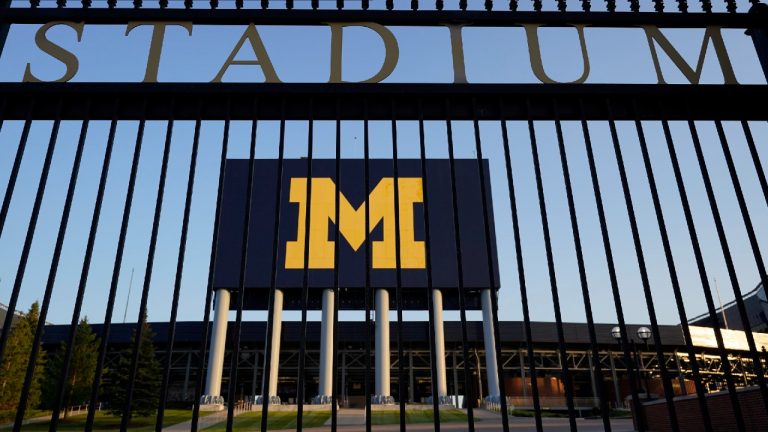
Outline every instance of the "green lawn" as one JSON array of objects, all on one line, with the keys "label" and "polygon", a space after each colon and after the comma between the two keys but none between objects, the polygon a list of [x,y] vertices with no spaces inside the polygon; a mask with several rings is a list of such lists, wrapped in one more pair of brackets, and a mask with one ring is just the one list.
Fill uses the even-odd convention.
[{"label": "green lawn", "polygon": [[[434,419],[433,412],[430,408],[425,410],[405,410],[406,422],[410,424],[415,423],[433,423]],[[375,425],[399,424],[399,411],[379,411],[377,410],[372,412],[372,417],[371,422]],[[467,422],[467,416],[463,411],[456,409],[440,409],[440,423],[457,422]]]},{"label": "green lawn", "polygon": [[[104,412],[98,412],[94,422],[94,431],[110,431],[119,430],[120,422],[120,417],[112,416]],[[164,426],[169,426],[191,420],[192,410],[166,410],[164,417]],[[57,430],[64,431],[83,431],[86,419],[86,415],[72,416],[65,420],[60,420]],[[136,417],[130,422],[129,430],[134,431],[153,431],[155,426],[156,416],[148,417]],[[43,422],[30,424],[23,427],[24,432],[30,431],[37,432],[48,432],[49,422]],[[200,416],[208,415],[212,412],[200,412]],[[6,428],[0,428],[0,431],[11,430],[11,426]]]},{"label": "green lawn", "polygon": [[[296,428],[296,412],[284,411],[277,411],[268,413],[268,429],[272,430],[281,429],[289,429]],[[249,412],[239,415],[234,418],[234,430],[255,430],[259,429],[261,422],[261,412]],[[322,426],[330,417],[330,412],[322,411],[307,411],[303,413],[303,427],[315,427]],[[226,430],[226,421],[205,429],[206,432],[217,432]]]}]

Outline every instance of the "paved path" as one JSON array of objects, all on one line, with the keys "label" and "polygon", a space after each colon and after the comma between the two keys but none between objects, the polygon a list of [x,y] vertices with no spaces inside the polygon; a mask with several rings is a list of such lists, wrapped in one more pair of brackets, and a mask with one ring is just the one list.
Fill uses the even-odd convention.
[{"label": "paved path", "polygon": [[[227,409],[207,415],[203,417],[199,417],[198,424],[198,429],[201,430],[226,421],[227,417]],[[188,432],[191,428],[191,420],[171,426],[163,428],[163,431],[168,432]],[[248,411],[235,409],[234,415],[236,416],[244,412],[250,412]]]},{"label": "paved path", "polygon": [[[366,422],[365,409],[339,409],[337,416],[337,425],[342,426],[358,426],[362,425],[364,426]],[[330,417],[325,423],[324,426],[331,426],[332,420]]]},{"label": "paved path", "polygon": [[[338,431],[348,432],[365,430],[365,413],[363,409],[340,409],[338,416]],[[501,431],[500,414],[477,409],[474,411],[476,420],[475,431]],[[542,418],[543,424],[546,431],[563,432],[571,431],[567,418]],[[535,431],[534,418],[510,417],[510,430],[518,432],[529,431]],[[600,432],[604,430],[601,419],[577,419],[578,428],[580,432]],[[615,419],[611,421],[613,432],[630,432],[634,431],[632,419]],[[466,423],[442,423],[440,431],[453,432],[467,431]],[[407,431],[420,432],[432,431],[435,427],[431,424],[408,424]],[[382,425],[373,426],[372,430],[376,432],[396,432],[400,430],[399,425]],[[308,432],[330,431],[330,419],[323,427],[313,428],[304,428]],[[291,432],[296,430],[294,429],[276,432]]]}]

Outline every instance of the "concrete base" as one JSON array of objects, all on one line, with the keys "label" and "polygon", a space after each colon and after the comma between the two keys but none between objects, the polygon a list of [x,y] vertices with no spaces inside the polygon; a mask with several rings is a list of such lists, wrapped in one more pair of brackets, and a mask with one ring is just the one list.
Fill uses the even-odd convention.
[{"label": "concrete base", "polygon": [[200,411],[213,412],[222,411],[226,408],[224,404],[204,404],[206,405],[201,404],[200,407]]},{"label": "concrete base", "polygon": [[330,406],[333,402],[333,397],[329,395],[318,395],[314,397],[313,398],[311,404],[316,405],[326,405]]},{"label": "concrete base", "polygon": [[201,396],[200,405],[202,410],[204,405],[205,406],[215,405],[219,405],[223,406],[225,403],[224,396],[203,395]]},{"label": "concrete base", "polygon": [[[455,407],[456,403],[456,398],[453,396],[449,396],[445,395],[447,396],[439,396],[438,399],[438,405],[441,407],[448,407],[450,408]],[[432,406],[432,397],[428,397],[426,400],[428,405]]]},{"label": "concrete base", "polygon": [[[251,396],[251,402],[255,405],[262,405],[263,403],[263,396],[261,395]],[[269,399],[269,405],[281,405],[281,400],[279,396],[270,396]]]},{"label": "concrete base", "polygon": [[394,397],[387,395],[374,395],[371,397],[371,401],[372,405],[392,405],[396,404]]}]

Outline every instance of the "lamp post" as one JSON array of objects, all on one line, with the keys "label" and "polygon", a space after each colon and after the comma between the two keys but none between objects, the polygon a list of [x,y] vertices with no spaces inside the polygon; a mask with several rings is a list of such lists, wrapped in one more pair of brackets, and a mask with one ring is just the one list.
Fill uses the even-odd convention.
[{"label": "lamp post", "polygon": [[[647,341],[651,335],[651,330],[646,327],[640,327],[637,332],[638,337],[645,342],[647,350]],[[622,345],[622,339],[621,329],[618,325],[611,329],[611,335],[616,341],[620,348]],[[638,353],[634,339],[630,337],[631,348],[635,356],[634,362],[639,375],[640,372],[640,363]],[[643,389],[638,375],[638,385],[640,392],[646,394],[646,400],[648,397],[648,387],[647,374],[646,376],[646,382],[645,389]]]},{"label": "lamp post", "polygon": [[[648,342],[652,335],[651,330],[647,327],[642,327],[638,328],[637,333],[638,338],[644,342],[645,347],[645,351],[648,351]],[[646,399],[648,399],[650,395],[649,382],[649,374],[647,369],[643,366],[645,378]],[[660,358],[659,361],[663,361]],[[640,361],[641,365],[643,363]]]}]

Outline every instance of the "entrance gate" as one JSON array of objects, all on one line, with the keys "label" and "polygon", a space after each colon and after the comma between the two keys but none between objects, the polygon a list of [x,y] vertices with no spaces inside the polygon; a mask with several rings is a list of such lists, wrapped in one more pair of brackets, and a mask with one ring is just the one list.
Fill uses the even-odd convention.
[{"label": "entrance gate", "polygon": [[[684,285],[701,286],[712,323],[719,319],[696,211],[708,212],[741,321],[763,407],[768,412],[764,354],[752,335],[750,317],[740,294],[744,289],[735,260],[750,258],[764,286],[767,280],[755,207],[768,206],[768,186],[764,173],[765,135],[752,132],[768,119],[768,88],[765,84],[737,85],[718,32],[722,29],[745,29],[764,72],[768,74],[768,11],[757,0],[748,5],[726,0],[724,12],[707,0],[695,5],[683,0],[671,4],[654,0],[652,12],[637,0],[628,4],[557,1],[555,11],[535,0],[530,8],[517,1],[453,2],[399,2],[268,2],[153,2],[81,1],[2,1],[0,8],[0,47],[4,47],[11,25],[63,22],[77,32],[81,25],[128,25],[133,22],[217,25],[324,25],[328,23],[375,23],[381,26],[447,26],[453,35],[463,27],[525,27],[529,37],[541,27],[642,27],[649,37],[659,84],[556,84],[530,54],[538,84],[470,84],[454,56],[454,84],[374,83],[159,83],[151,52],[144,83],[25,82],[0,84],[0,126],[22,121],[19,143],[0,142],[2,155],[12,158],[0,213],[0,235],[6,234],[13,197],[27,186],[17,181],[34,123],[54,121],[38,183],[30,185],[35,197],[11,288],[2,287],[9,304],[0,340],[0,357],[7,353],[9,334],[22,289],[62,122],[77,119],[81,127],[55,243],[33,348],[42,340],[67,229],[79,222],[88,233],[64,359],[68,366],[91,265],[118,123],[138,120],[126,193],[120,204],[121,220],[86,428],[92,430],[100,390],[135,189],[146,124],[157,119],[168,122],[137,321],[145,321],[163,203],[174,121],[195,121],[170,318],[167,352],[172,353],[193,199],[201,126],[205,121],[223,121],[213,235],[191,430],[197,430],[209,338],[218,239],[231,121],[251,121],[249,178],[253,178],[257,127],[263,122],[278,121],[277,164],[280,174],[284,163],[286,122],[308,122],[308,161],[313,160],[313,122],[334,121],[336,178],[340,166],[343,122],[362,122],[363,134],[357,141],[368,174],[372,122],[389,122],[393,160],[398,161],[398,126],[408,121],[418,124],[416,143],[421,172],[427,171],[426,122],[444,124],[453,197],[457,191],[453,127],[461,122],[469,126],[477,169],[483,170],[485,125],[494,125],[500,138],[503,172],[496,178],[509,200],[511,239],[497,238],[488,223],[482,233],[489,258],[493,241],[507,242],[514,251],[500,267],[514,268],[522,309],[525,342],[521,352],[523,371],[530,379],[535,429],[544,430],[529,304],[538,300],[525,270],[524,215],[530,211],[542,229],[548,289],[552,301],[569,428],[577,431],[576,412],[563,322],[562,281],[556,271],[557,254],[574,254],[588,332],[590,371],[597,377],[596,398],[604,429],[611,430],[611,400],[603,392],[604,370],[595,323],[585,253],[597,250],[607,266],[610,303],[615,309],[621,350],[628,374],[633,413],[643,412],[639,365],[627,332],[620,268],[636,265],[657,359],[667,359],[657,318],[653,269],[648,262],[654,254],[645,243],[637,214],[643,205],[651,208],[671,291],[688,358],[698,358],[689,328]],[[546,198],[541,163],[539,123],[553,126],[564,189],[572,250],[554,249],[551,200]],[[86,221],[69,220],[90,122],[108,121],[110,125],[92,216]],[[400,251],[401,233],[396,227],[396,281],[395,286],[398,404],[401,431],[406,429],[406,364],[401,339],[404,305]],[[506,379],[512,367],[503,363],[499,320],[508,318],[493,289],[491,314],[495,353],[501,396],[497,402],[502,430],[510,430]],[[674,226],[662,200],[648,128],[660,127],[656,138],[671,172],[682,219]],[[679,56],[658,28],[706,29],[700,60],[695,70]],[[521,207],[511,148],[530,144],[537,208]],[[713,329],[733,419],[739,430],[746,430],[742,404],[736,390],[741,384],[728,365],[732,360],[718,325]],[[366,396],[367,430],[371,429],[373,291],[367,271],[361,300],[365,308],[366,350],[363,392]],[[464,286],[459,275],[455,307],[460,311],[465,398],[474,401],[467,326],[467,304],[477,290]],[[301,430],[305,401],[305,362],[308,285],[306,276],[300,290],[301,329],[297,396],[297,430]],[[233,291],[236,314],[231,340],[230,383],[237,383],[246,272],[244,268]],[[572,180],[584,173],[598,228],[596,236],[582,236],[584,220]],[[657,362],[670,429],[681,430],[669,362]],[[734,194],[747,244],[727,237],[721,194]],[[121,430],[128,427],[143,326],[136,324],[128,389]],[[711,412],[698,361],[691,361],[691,369],[700,416],[711,431]],[[727,85],[698,85],[709,41]],[[631,242],[628,250],[617,250],[609,213],[615,207],[626,213]],[[427,258],[425,304],[429,312],[431,377],[436,377],[432,284],[434,269]],[[690,243],[694,270],[684,281],[672,243],[678,229]],[[20,430],[39,352],[32,348],[13,430]],[[618,203],[605,196],[599,163],[615,163],[620,183]],[[663,51],[691,84],[665,85],[657,58]],[[748,179],[741,173],[733,153],[734,130],[745,144],[752,164]],[[488,179],[481,175],[478,193],[485,222],[493,214]],[[165,363],[156,430],[162,429],[172,356]],[[566,150],[583,142],[587,171],[576,174]],[[642,169],[651,200],[632,192],[629,170]],[[277,259],[272,261],[266,334],[272,334]],[[626,157],[625,125],[633,129],[641,158],[632,164]],[[701,175],[705,199],[697,210],[687,178]],[[227,431],[233,428],[237,385],[229,385],[224,398],[228,403]],[[440,398],[434,378],[430,387],[435,431],[440,429]],[[693,150],[693,166],[683,166],[679,160],[680,135]],[[712,129],[720,152],[714,162],[701,129]],[[593,146],[594,129],[608,125],[608,146]],[[63,408],[64,389],[60,387],[50,428],[54,431]],[[343,298],[335,271],[333,327]],[[49,47],[47,51],[66,64],[67,72],[78,69],[66,54]],[[728,175],[715,182],[710,174],[713,163],[724,164]],[[270,395],[263,391],[261,429],[266,430]],[[466,403],[467,429],[475,430],[476,406]],[[430,217],[424,214],[426,255],[430,256]],[[562,128],[567,121],[579,129],[575,144]],[[243,269],[249,241],[246,228],[239,254]],[[267,361],[263,370],[264,389],[269,388],[271,369]],[[337,429],[337,403],[331,404],[331,430]],[[462,238],[458,235],[453,250],[461,264]],[[339,385],[335,367],[332,399],[338,402]],[[459,208],[453,198],[452,215],[458,233]],[[524,135],[514,135],[510,122],[523,125]],[[646,430],[645,418],[639,415],[635,427]],[[279,252],[277,235],[270,247],[275,257]],[[252,194],[249,186],[244,199],[252,209]],[[276,197],[286,186],[278,175]],[[748,196],[749,189],[763,192],[761,197]],[[370,263],[371,249],[366,241],[365,256]],[[339,230],[333,230],[338,255]],[[275,216],[275,233],[282,219]],[[265,78],[272,80],[262,61]],[[494,274],[492,258],[487,272]]]}]

